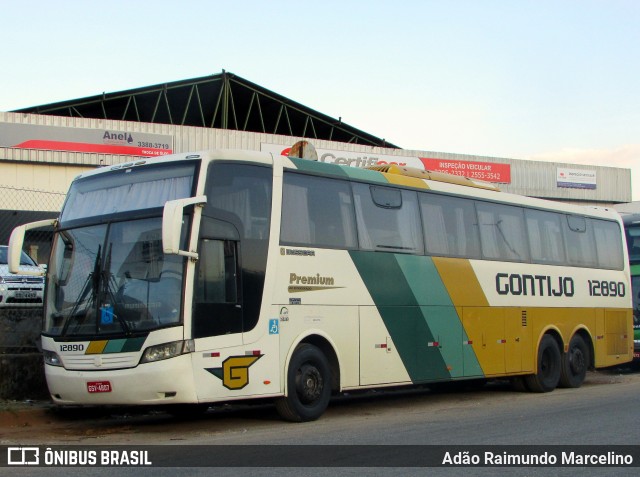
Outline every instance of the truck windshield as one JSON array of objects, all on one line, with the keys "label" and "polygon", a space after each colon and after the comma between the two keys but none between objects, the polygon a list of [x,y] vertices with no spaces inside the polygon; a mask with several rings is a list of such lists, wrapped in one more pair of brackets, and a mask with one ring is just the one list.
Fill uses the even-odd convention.
[{"label": "truck windshield", "polygon": [[[0,246],[0,265],[8,265],[8,246]],[[27,253],[23,251],[21,254],[20,265],[37,266],[33,259],[27,255]]]},{"label": "truck windshield", "polygon": [[131,220],[81,227],[59,231],[55,236],[47,280],[47,303],[45,314],[44,333],[54,336],[88,336],[122,334],[127,335],[146,332],[157,328],[179,324],[181,317],[184,257],[163,254],[161,237],[162,219],[158,217],[136,220]]}]

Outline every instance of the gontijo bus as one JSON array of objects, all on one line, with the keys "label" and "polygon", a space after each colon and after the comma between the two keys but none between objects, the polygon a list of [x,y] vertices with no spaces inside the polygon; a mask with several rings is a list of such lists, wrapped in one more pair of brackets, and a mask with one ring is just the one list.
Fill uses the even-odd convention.
[{"label": "gontijo bus", "polygon": [[[380,387],[511,376],[518,387],[545,393],[559,386],[579,388],[589,367],[611,366],[631,360],[633,351],[629,267],[621,219],[614,212],[509,195],[463,178],[392,165],[367,170],[255,152],[216,150],[127,163],[86,172],[74,180],[55,226],[54,242],[47,272],[42,342],[48,387],[55,404],[152,404],[209,403],[254,398],[274,398],[280,415],[291,421],[315,420],[323,413],[333,392]],[[44,221],[16,228],[10,241],[12,266],[15,270],[25,231],[51,222]]]}]

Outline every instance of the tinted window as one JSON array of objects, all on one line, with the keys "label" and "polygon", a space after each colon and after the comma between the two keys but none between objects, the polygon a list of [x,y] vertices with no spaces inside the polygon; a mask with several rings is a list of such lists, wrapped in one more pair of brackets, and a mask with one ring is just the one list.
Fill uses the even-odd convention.
[{"label": "tinted window", "polygon": [[177,162],[172,164],[165,164],[124,168],[75,180],[71,185],[61,216],[63,222],[97,216],[162,207],[169,200],[191,197],[194,176],[196,167],[194,163],[187,163]]},{"label": "tinted window", "polygon": [[[21,251],[20,265],[36,266],[36,264],[32,258],[23,251]],[[8,247],[4,246],[0,246],[0,264],[4,265],[8,265]]]},{"label": "tinted window", "polygon": [[636,275],[631,277],[632,293],[632,300],[634,323],[634,327],[640,327],[640,275]]},{"label": "tinted window", "polygon": [[377,206],[385,208],[401,208],[402,204],[402,194],[400,190],[394,189],[386,187],[370,186],[371,195],[374,202]]},{"label": "tinted window", "polygon": [[199,249],[200,256],[196,268],[196,278],[194,290],[194,309],[192,333],[193,338],[243,332],[243,315],[240,303],[238,289],[237,242],[223,240],[201,239]]},{"label": "tinted window", "polygon": [[590,267],[597,265],[597,259],[593,228],[590,224],[584,217],[572,216],[565,216],[564,220],[563,233],[567,247],[569,264],[577,266]]},{"label": "tinted window", "polygon": [[[254,328],[258,321],[263,290],[268,248],[272,190],[272,169],[268,167],[238,163],[215,162],[209,165],[206,190],[208,201],[204,209],[200,238],[207,239],[225,239],[240,243],[224,245],[225,273],[232,268],[227,267],[231,248],[238,256],[238,296],[239,308],[232,304],[219,304],[221,309],[226,306],[225,317],[233,316],[232,323],[242,323],[242,331],[248,331]],[[206,306],[196,310],[194,319],[204,324],[210,317],[210,310]],[[220,257],[218,245],[200,243],[208,257]],[[208,284],[195,286],[208,286],[207,294],[213,293],[215,287],[208,276],[200,274],[197,279],[208,280]],[[208,333],[213,330],[205,327],[199,331]],[[224,328],[215,328],[220,332]],[[218,259],[213,260],[217,263],[221,263]],[[240,329],[231,327],[235,331]]]},{"label": "tinted window", "polygon": [[241,234],[242,238],[263,240],[268,238],[271,203],[271,172],[268,168],[238,164],[220,164],[214,163],[210,168],[207,189],[208,206],[205,215],[211,215],[230,222],[237,226]]},{"label": "tinted window", "polygon": [[526,261],[530,260],[524,223],[523,210],[517,207],[480,202],[476,202],[483,256],[488,259]]},{"label": "tinted window", "polygon": [[552,212],[533,210],[525,210],[526,222],[532,260],[539,263],[560,264],[565,263],[566,257],[561,226],[562,215]]},{"label": "tinted window", "polygon": [[621,235],[619,224],[615,222],[594,219],[590,219],[593,227],[596,244],[597,255],[598,259],[598,265],[603,268],[619,269],[623,269],[623,259]]},{"label": "tinted window", "polygon": [[354,214],[351,193],[348,182],[299,174],[286,173],[284,180],[281,233],[281,242],[296,245],[336,248],[356,248],[356,234]]},{"label": "tinted window", "polygon": [[426,252],[431,255],[450,256],[458,256],[476,258],[480,257],[480,244],[476,217],[473,202],[466,199],[428,194],[419,194],[420,207],[424,229]]},{"label": "tinted window", "polygon": [[629,259],[630,263],[634,264],[640,262],[640,224],[636,223],[630,224],[625,225],[628,251],[629,255]]},{"label": "tinted window", "polygon": [[[365,184],[353,184],[354,199],[360,248],[367,250],[387,251],[419,254],[423,253],[423,242],[417,202],[417,193],[412,191],[400,190]],[[389,199],[390,205],[379,205],[381,196]]]}]

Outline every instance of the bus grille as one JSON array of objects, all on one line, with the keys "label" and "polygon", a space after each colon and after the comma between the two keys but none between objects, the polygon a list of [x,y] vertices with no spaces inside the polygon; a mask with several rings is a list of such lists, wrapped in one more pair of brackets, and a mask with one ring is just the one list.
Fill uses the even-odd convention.
[{"label": "bus grille", "polygon": [[95,371],[113,369],[131,368],[137,365],[140,358],[139,353],[114,353],[112,354],[78,355],[69,355],[61,357],[65,369],[70,370],[86,370]]}]

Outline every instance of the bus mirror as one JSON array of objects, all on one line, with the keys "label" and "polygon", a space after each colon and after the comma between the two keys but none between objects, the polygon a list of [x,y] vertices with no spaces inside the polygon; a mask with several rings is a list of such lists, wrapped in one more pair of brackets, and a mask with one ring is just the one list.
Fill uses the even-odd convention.
[{"label": "bus mirror", "polygon": [[43,275],[44,273],[43,269],[37,270],[24,270],[20,269],[21,256],[24,242],[24,238],[26,231],[36,228],[51,226],[55,226],[57,219],[49,219],[47,220],[38,221],[18,226],[12,231],[9,242],[8,251],[8,265],[10,273],[24,275]]},{"label": "bus mirror", "polygon": [[194,197],[169,201],[165,203],[163,214],[162,233],[162,239],[163,253],[168,254],[181,255],[195,258],[199,255],[195,252],[184,251],[180,250],[180,240],[182,229],[182,223],[184,212],[184,208],[189,205],[198,204],[204,204],[207,200],[206,196]]}]

